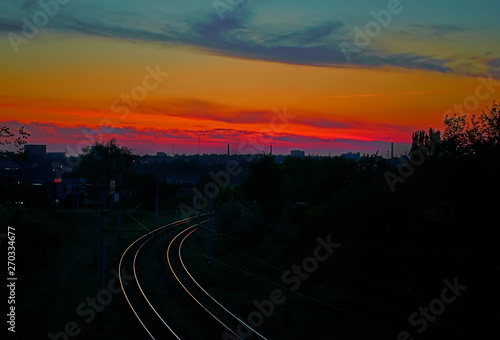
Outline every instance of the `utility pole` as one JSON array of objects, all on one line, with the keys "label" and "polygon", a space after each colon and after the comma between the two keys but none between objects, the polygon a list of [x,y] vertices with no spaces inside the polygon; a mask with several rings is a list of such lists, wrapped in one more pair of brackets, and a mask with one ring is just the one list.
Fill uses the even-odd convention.
[{"label": "utility pole", "polygon": [[158,226],[158,199],[159,185],[159,181],[157,178],[156,182],[156,186],[155,203],[155,225]]},{"label": "utility pole", "polygon": [[[105,287],[105,230],[106,226],[107,192],[107,185],[106,181],[103,185],[101,192],[102,192],[102,202],[101,207],[102,219],[102,223],[100,233],[100,258],[99,279],[99,291],[104,291]],[[99,330],[103,330],[103,322],[104,304],[99,301],[99,306],[102,312],[97,312],[97,326]]]},{"label": "utility pole", "polygon": [[79,208],[80,194],[80,189],[81,191],[80,186],[81,182],[80,178],[78,178],[77,185],[77,193],[76,208],[76,212],[79,212]]},{"label": "utility pole", "polygon": [[[284,211],[284,270],[288,270],[286,269],[289,268],[289,235],[288,231],[289,217],[289,198],[285,198]],[[283,321],[284,327],[290,327],[290,289],[288,288],[285,293],[285,301],[283,305]]]},{"label": "utility pole", "polygon": [[201,225],[200,226],[201,218],[201,193],[202,192],[198,191],[198,203],[197,208],[196,206],[198,212],[198,216],[197,221],[198,219],[197,230],[197,241],[200,241]]},{"label": "utility pole", "polygon": [[210,190],[210,212],[209,217],[208,238],[207,258],[207,266],[210,266],[211,262],[210,260],[212,255],[212,234],[213,214],[213,192],[214,191]]},{"label": "utility pole", "polygon": [[[96,213],[95,229],[94,236],[94,253],[92,263],[95,268],[97,265],[98,250],[99,236],[99,208],[97,202],[95,203]],[[96,196],[96,201],[99,196],[100,193],[99,188],[99,183],[100,182],[96,181],[95,186],[96,193],[97,197]]]},{"label": "utility pole", "polygon": [[72,200],[73,204],[73,208],[75,211],[75,212],[77,211],[76,198],[76,183],[74,179],[73,179],[71,183],[72,193],[73,198]]},{"label": "utility pole", "polygon": [[122,221],[122,211],[121,204],[119,204],[118,210],[118,214],[117,221],[118,227],[117,240],[120,241],[121,239]]},{"label": "utility pole", "polygon": [[121,204],[119,200],[120,200],[121,180],[121,175],[117,182],[117,186],[116,188],[117,194],[115,194],[118,198],[117,202],[118,202],[118,218],[117,224],[118,222],[118,227],[117,240],[119,241],[121,240],[122,220],[122,208]]},{"label": "utility pole", "polygon": [[[197,201],[198,199],[198,204],[196,208],[198,212],[198,216],[197,221],[198,219],[197,234],[197,239],[198,243],[200,241],[201,225],[200,226],[201,218],[201,169],[201,165],[200,144],[200,140],[198,136],[198,194]],[[196,207],[196,197],[194,203]]]}]

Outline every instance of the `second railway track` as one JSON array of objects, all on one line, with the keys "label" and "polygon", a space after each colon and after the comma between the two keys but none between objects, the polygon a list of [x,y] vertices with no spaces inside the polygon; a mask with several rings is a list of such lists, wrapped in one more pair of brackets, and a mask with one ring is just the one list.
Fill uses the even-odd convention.
[{"label": "second railway track", "polygon": [[[137,321],[137,325],[143,330],[144,339],[223,339],[226,334],[230,334],[230,339],[243,339],[264,338],[258,332],[242,322],[207,292],[195,279],[188,270],[182,257],[182,246],[190,235],[196,231],[197,226],[194,218],[187,218],[169,224],[152,231],[142,236],[129,245],[122,255],[119,266],[119,277],[122,290],[127,303]],[[133,273],[133,279],[126,280],[125,273]],[[238,335],[238,331],[246,335],[243,337]]]}]

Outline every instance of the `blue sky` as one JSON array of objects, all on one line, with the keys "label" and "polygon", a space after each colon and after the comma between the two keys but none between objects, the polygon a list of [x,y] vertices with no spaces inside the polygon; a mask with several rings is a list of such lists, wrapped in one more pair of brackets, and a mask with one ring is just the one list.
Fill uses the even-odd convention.
[{"label": "blue sky", "polygon": [[[343,65],[348,64],[344,55],[339,48],[340,42],[352,43],[355,26],[363,29],[373,18],[370,13],[387,9],[389,1],[333,1],[313,0],[309,1],[283,0],[268,1],[257,0],[235,1],[241,5],[232,6],[230,0],[220,0],[219,4],[227,3],[223,21],[219,18],[213,2],[204,0],[173,1],[169,0],[157,0],[139,1],[135,0],[83,1],[73,0],[61,6],[58,14],[50,20],[46,28],[50,30],[127,39],[193,45],[218,53],[244,58],[313,65]],[[463,63],[477,62],[470,59],[489,55],[496,58],[500,57],[497,37],[500,27],[498,17],[500,2],[492,0],[459,1],[401,0],[400,5],[402,12],[392,16],[391,20],[363,51],[352,56],[354,64],[371,66],[384,65],[393,65],[411,68],[434,69],[445,72],[471,72],[451,65],[450,60]],[[41,7],[38,1],[3,0],[0,6],[0,28],[7,32],[22,26],[21,16],[29,17]],[[438,53],[436,48],[428,46],[419,50],[411,49],[412,41],[431,41],[440,38],[440,43],[448,47],[448,53]]]}]

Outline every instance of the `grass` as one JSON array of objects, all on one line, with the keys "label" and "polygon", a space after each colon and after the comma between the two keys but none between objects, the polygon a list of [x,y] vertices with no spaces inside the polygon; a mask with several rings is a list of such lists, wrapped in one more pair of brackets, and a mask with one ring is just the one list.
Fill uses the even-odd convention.
[{"label": "grass", "polygon": [[[67,210],[33,210],[19,208],[9,211],[1,210],[2,223],[1,232],[6,232],[8,225],[16,229],[16,274],[18,278],[16,296],[16,333],[34,338],[45,338],[49,332],[56,333],[63,331],[68,322],[76,322],[82,331],[77,338],[86,339],[106,339],[117,336],[121,339],[137,338],[126,326],[132,322],[128,318],[121,293],[114,296],[105,313],[105,322],[104,332],[98,332],[96,319],[91,320],[91,315],[87,314],[82,317],[77,312],[77,307],[89,298],[95,298],[99,289],[97,277],[97,267],[93,266],[96,210],[82,210],[78,212]],[[135,220],[122,213],[123,232],[119,241],[116,232],[108,232],[105,236],[106,247],[105,286],[112,278],[111,270],[118,269],[118,261],[125,248],[144,231],[143,226],[139,225],[136,221],[149,228],[154,228],[154,212],[146,211],[135,211],[131,213]],[[118,212],[114,211],[107,215],[107,230],[117,229]],[[176,215],[159,213],[159,226],[177,219]],[[7,243],[2,243],[0,247],[4,247]]]},{"label": "grass", "polygon": [[[16,299],[17,313],[17,325],[20,335],[25,331],[32,338],[45,338],[48,332],[57,333],[63,331],[68,322],[75,322],[81,330],[80,339],[133,339],[142,338],[142,333],[137,334],[137,327],[128,327],[136,322],[121,294],[114,295],[104,314],[104,330],[98,330],[98,323],[89,313],[82,316],[77,313],[77,307],[95,297],[100,288],[97,281],[97,268],[93,264],[96,210],[71,211],[59,210],[42,211],[38,210],[15,209],[11,211],[1,211],[3,224],[0,232],[5,232],[8,225],[16,228],[16,244],[18,287]],[[264,235],[255,243],[246,243],[227,235],[213,234],[213,257],[219,261],[213,261],[209,268],[206,264],[208,233],[202,233],[201,241],[197,243],[195,235],[189,238],[185,250],[186,265],[198,282],[226,307],[246,321],[251,313],[257,311],[254,301],[261,302],[268,299],[272,291],[283,285],[281,274],[294,263],[298,264],[306,257],[311,255],[317,243],[313,238],[302,240],[291,238],[292,249],[290,265],[285,269],[283,262],[283,244],[271,235]],[[282,305],[275,305],[274,310],[256,330],[271,338],[315,338],[319,339],[338,338],[387,338],[387,333],[353,317],[311,300],[299,294],[291,294],[291,305],[290,326],[283,326]],[[340,284],[339,274],[332,274],[323,266],[330,266],[352,271],[348,264],[357,263],[353,251],[346,245],[342,245],[341,250],[322,264],[314,275],[299,287],[297,292],[322,300],[334,306],[354,309],[349,299],[309,284],[314,283],[356,295],[348,284]],[[122,212],[123,230],[121,241],[117,237],[117,233],[111,231],[105,234],[106,248],[105,286],[112,280],[112,270],[118,268],[118,261],[125,248],[143,232],[145,226],[150,229],[155,228],[154,211],[133,211],[130,216]],[[118,212],[114,211],[107,216],[107,229],[112,230],[117,226]],[[179,218],[172,214],[162,213],[159,217],[159,226]]]},{"label": "grass", "polygon": [[[289,266],[284,267],[283,244],[272,235],[264,235],[254,244],[249,244],[228,235],[213,234],[213,260],[210,267],[206,266],[208,234],[202,234],[201,242],[197,242],[193,236],[186,246],[185,254],[187,265],[195,279],[214,297],[236,315],[248,322],[249,317],[260,311],[254,304],[269,300],[271,292],[278,289],[285,293],[285,284],[281,279],[282,274],[294,264],[300,264],[305,257],[312,256],[317,243],[315,239],[291,239],[292,249]],[[318,270],[302,283],[298,289],[290,294],[290,322],[287,327],[284,323],[283,304],[273,304],[273,312],[262,318],[263,322],[254,327],[258,332],[271,339],[294,339],[369,338],[384,339],[393,338],[385,331],[331,307],[344,306],[348,311],[350,300],[333,292],[329,288],[337,286],[339,278],[328,271],[326,266],[336,266],[339,261],[349,260],[349,252],[344,251],[320,264]],[[324,288],[313,285],[318,284]],[[330,306],[318,302],[324,302]]]}]

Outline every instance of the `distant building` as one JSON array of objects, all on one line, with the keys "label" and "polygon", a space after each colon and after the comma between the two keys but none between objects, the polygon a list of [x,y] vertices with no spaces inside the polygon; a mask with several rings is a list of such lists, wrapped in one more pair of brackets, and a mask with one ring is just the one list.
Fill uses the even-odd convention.
[{"label": "distant building", "polygon": [[45,158],[47,153],[46,149],[46,145],[39,145],[27,144],[24,146],[24,150],[27,155],[28,159],[35,160],[40,160]]},{"label": "distant building", "polygon": [[299,150],[291,150],[291,157],[304,158],[305,156],[305,151]]},{"label": "distant building", "polygon": [[357,161],[356,162],[360,160],[361,157],[359,152],[357,153],[347,152],[349,153],[342,154],[341,156],[351,160]]},{"label": "distant building", "polygon": [[65,152],[48,152],[47,155],[47,157],[52,158],[65,158],[66,154]]},{"label": "distant building", "polygon": [[167,157],[167,154],[164,152],[157,152],[157,155],[155,156],[160,157]]}]

